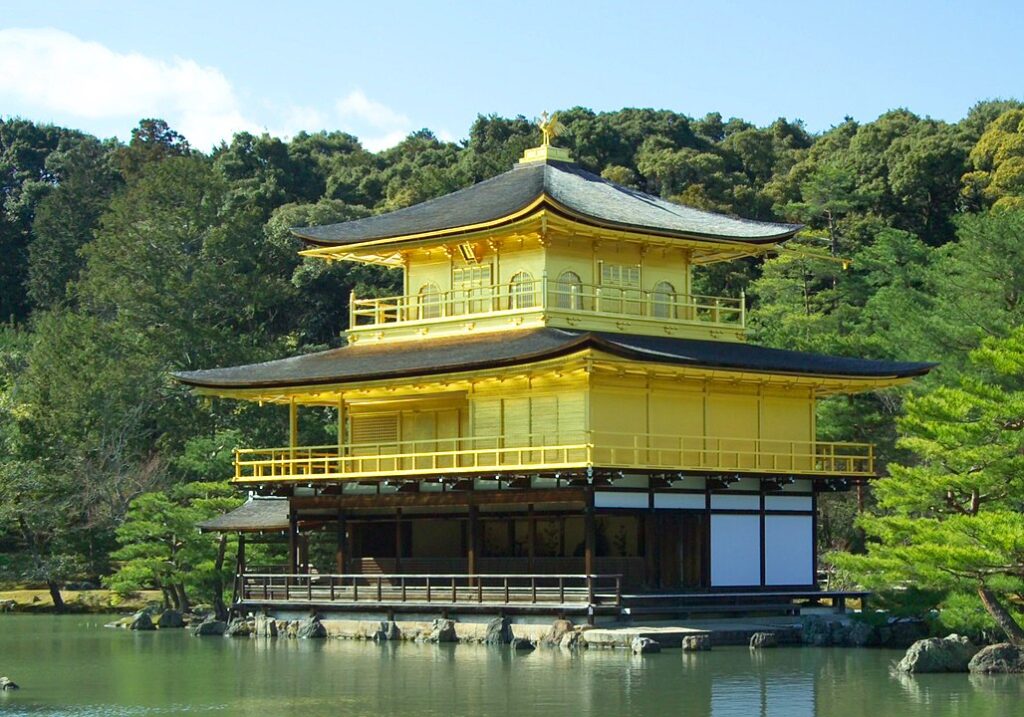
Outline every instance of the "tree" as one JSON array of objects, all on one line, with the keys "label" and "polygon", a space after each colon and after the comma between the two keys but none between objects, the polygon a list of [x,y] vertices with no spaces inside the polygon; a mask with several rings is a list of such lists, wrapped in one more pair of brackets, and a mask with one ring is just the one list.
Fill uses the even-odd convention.
[{"label": "tree", "polygon": [[119,563],[116,571],[105,581],[115,591],[129,593],[149,587],[161,589],[166,605],[184,611],[189,610],[195,597],[212,601],[219,616],[226,615],[222,589],[231,572],[223,567],[227,537],[213,537],[199,533],[196,524],[237,507],[244,500],[223,478],[231,473],[232,449],[239,439],[239,433],[225,432],[209,437],[198,437],[191,440],[172,466],[187,480],[165,491],[143,493],[133,500],[123,523],[117,528],[118,549],[110,556]]},{"label": "tree", "polygon": [[1024,329],[1018,328],[1005,338],[987,340],[970,357],[978,375],[964,379],[958,387],[942,387],[909,402],[900,426],[903,446],[917,455],[917,463],[889,466],[890,476],[876,486],[879,514],[858,519],[869,539],[867,555],[837,554],[831,557],[838,566],[855,574],[867,587],[885,589],[904,584],[959,593],[972,591],[1010,641],[1024,646],[1024,634],[1011,606],[1024,596],[1024,427]]}]

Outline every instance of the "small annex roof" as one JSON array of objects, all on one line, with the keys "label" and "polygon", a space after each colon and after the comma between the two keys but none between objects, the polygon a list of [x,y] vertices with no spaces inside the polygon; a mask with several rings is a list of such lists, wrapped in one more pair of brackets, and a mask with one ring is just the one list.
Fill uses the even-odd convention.
[{"label": "small annex roof", "polygon": [[744,343],[580,331],[554,328],[537,328],[505,333],[409,342],[397,348],[392,344],[360,344],[263,363],[173,374],[181,382],[198,388],[219,389],[283,388],[417,376],[500,367],[549,359],[592,348],[623,358],[651,362],[716,369],[859,379],[903,378],[925,374],[937,364],[913,362],[895,362],[832,356],[763,347]]},{"label": "small annex roof", "polygon": [[512,219],[539,202],[558,213],[612,228],[679,237],[752,243],[772,243],[791,238],[803,226],[748,220],[689,207],[613,183],[570,162],[550,160],[522,163],[510,171],[447,195],[389,213],[337,224],[291,229],[294,234],[312,244],[323,246],[340,246],[434,234]]},{"label": "small annex roof", "polygon": [[287,498],[271,497],[252,497],[245,503],[231,511],[197,524],[201,532],[242,532],[249,533],[286,531],[289,527],[289,503]]}]

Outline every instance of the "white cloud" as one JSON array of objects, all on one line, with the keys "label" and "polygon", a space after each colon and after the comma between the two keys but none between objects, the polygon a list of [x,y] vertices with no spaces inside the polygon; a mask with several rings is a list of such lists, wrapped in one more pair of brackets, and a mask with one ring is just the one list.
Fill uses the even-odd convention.
[{"label": "white cloud", "polygon": [[135,121],[144,117],[163,117],[198,147],[206,148],[240,130],[259,131],[259,127],[243,115],[231,83],[218,69],[201,65],[192,60],[176,58],[169,63],[137,53],[118,53],[99,43],[86,41],[56,29],[0,29],[0,95],[25,104],[42,111],[59,113],[89,120],[123,118]]},{"label": "white cloud", "polygon": [[341,120],[366,125],[375,129],[392,131],[403,130],[407,131],[411,126],[411,120],[407,117],[386,106],[367,97],[361,89],[356,89],[337,101],[336,106],[337,112]]},{"label": "white cloud", "polygon": [[[256,101],[256,108],[244,109],[230,80],[218,69],[183,57],[167,61],[134,52],[122,53],[54,28],[24,29],[0,29],[0,106],[24,116],[67,122],[96,133],[96,126],[119,128],[115,132],[124,139],[141,118],[161,117],[199,149],[205,150],[240,131],[290,136],[301,130],[316,131],[337,122],[340,128],[359,136],[365,148],[376,152],[400,143],[414,127],[411,118],[367,96],[360,88],[335,101],[332,112],[315,107],[296,105],[279,106],[267,101]],[[271,120],[256,122],[249,116],[252,109]]]}]

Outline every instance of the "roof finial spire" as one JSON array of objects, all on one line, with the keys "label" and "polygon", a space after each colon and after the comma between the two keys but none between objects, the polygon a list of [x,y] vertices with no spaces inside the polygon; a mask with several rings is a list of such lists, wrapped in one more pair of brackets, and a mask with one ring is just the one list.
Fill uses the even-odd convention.
[{"label": "roof finial spire", "polygon": [[538,124],[543,137],[542,146],[551,146],[551,141],[565,130],[565,126],[559,122],[557,112],[549,117],[548,112],[543,111],[537,124]]},{"label": "roof finial spire", "polygon": [[559,135],[564,133],[566,128],[558,119],[557,113],[550,115],[545,110],[536,122],[542,134],[542,144],[537,147],[527,149],[520,160],[519,164],[551,160],[567,162],[573,162],[572,157],[567,149],[553,146],[551,141]]}]

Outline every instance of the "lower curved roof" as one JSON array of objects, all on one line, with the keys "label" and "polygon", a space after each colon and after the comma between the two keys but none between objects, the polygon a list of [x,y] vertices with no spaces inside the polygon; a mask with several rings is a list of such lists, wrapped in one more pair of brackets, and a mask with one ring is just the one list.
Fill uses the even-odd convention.
[{"label": "lower curved roof", "polygon": [[407,342],[402,344],[360,344],[262,363],[173,374],[179,381],[195,387],[213,389],[283,388],[429,375],[523,364],[557,357],[592,348],[626,359],[684,366],[763,373],[862,379],[903,378],[926,374],[936,363],[898,362],[831,356],[764,347],[742,343],[542,328],[519,331]]}]

